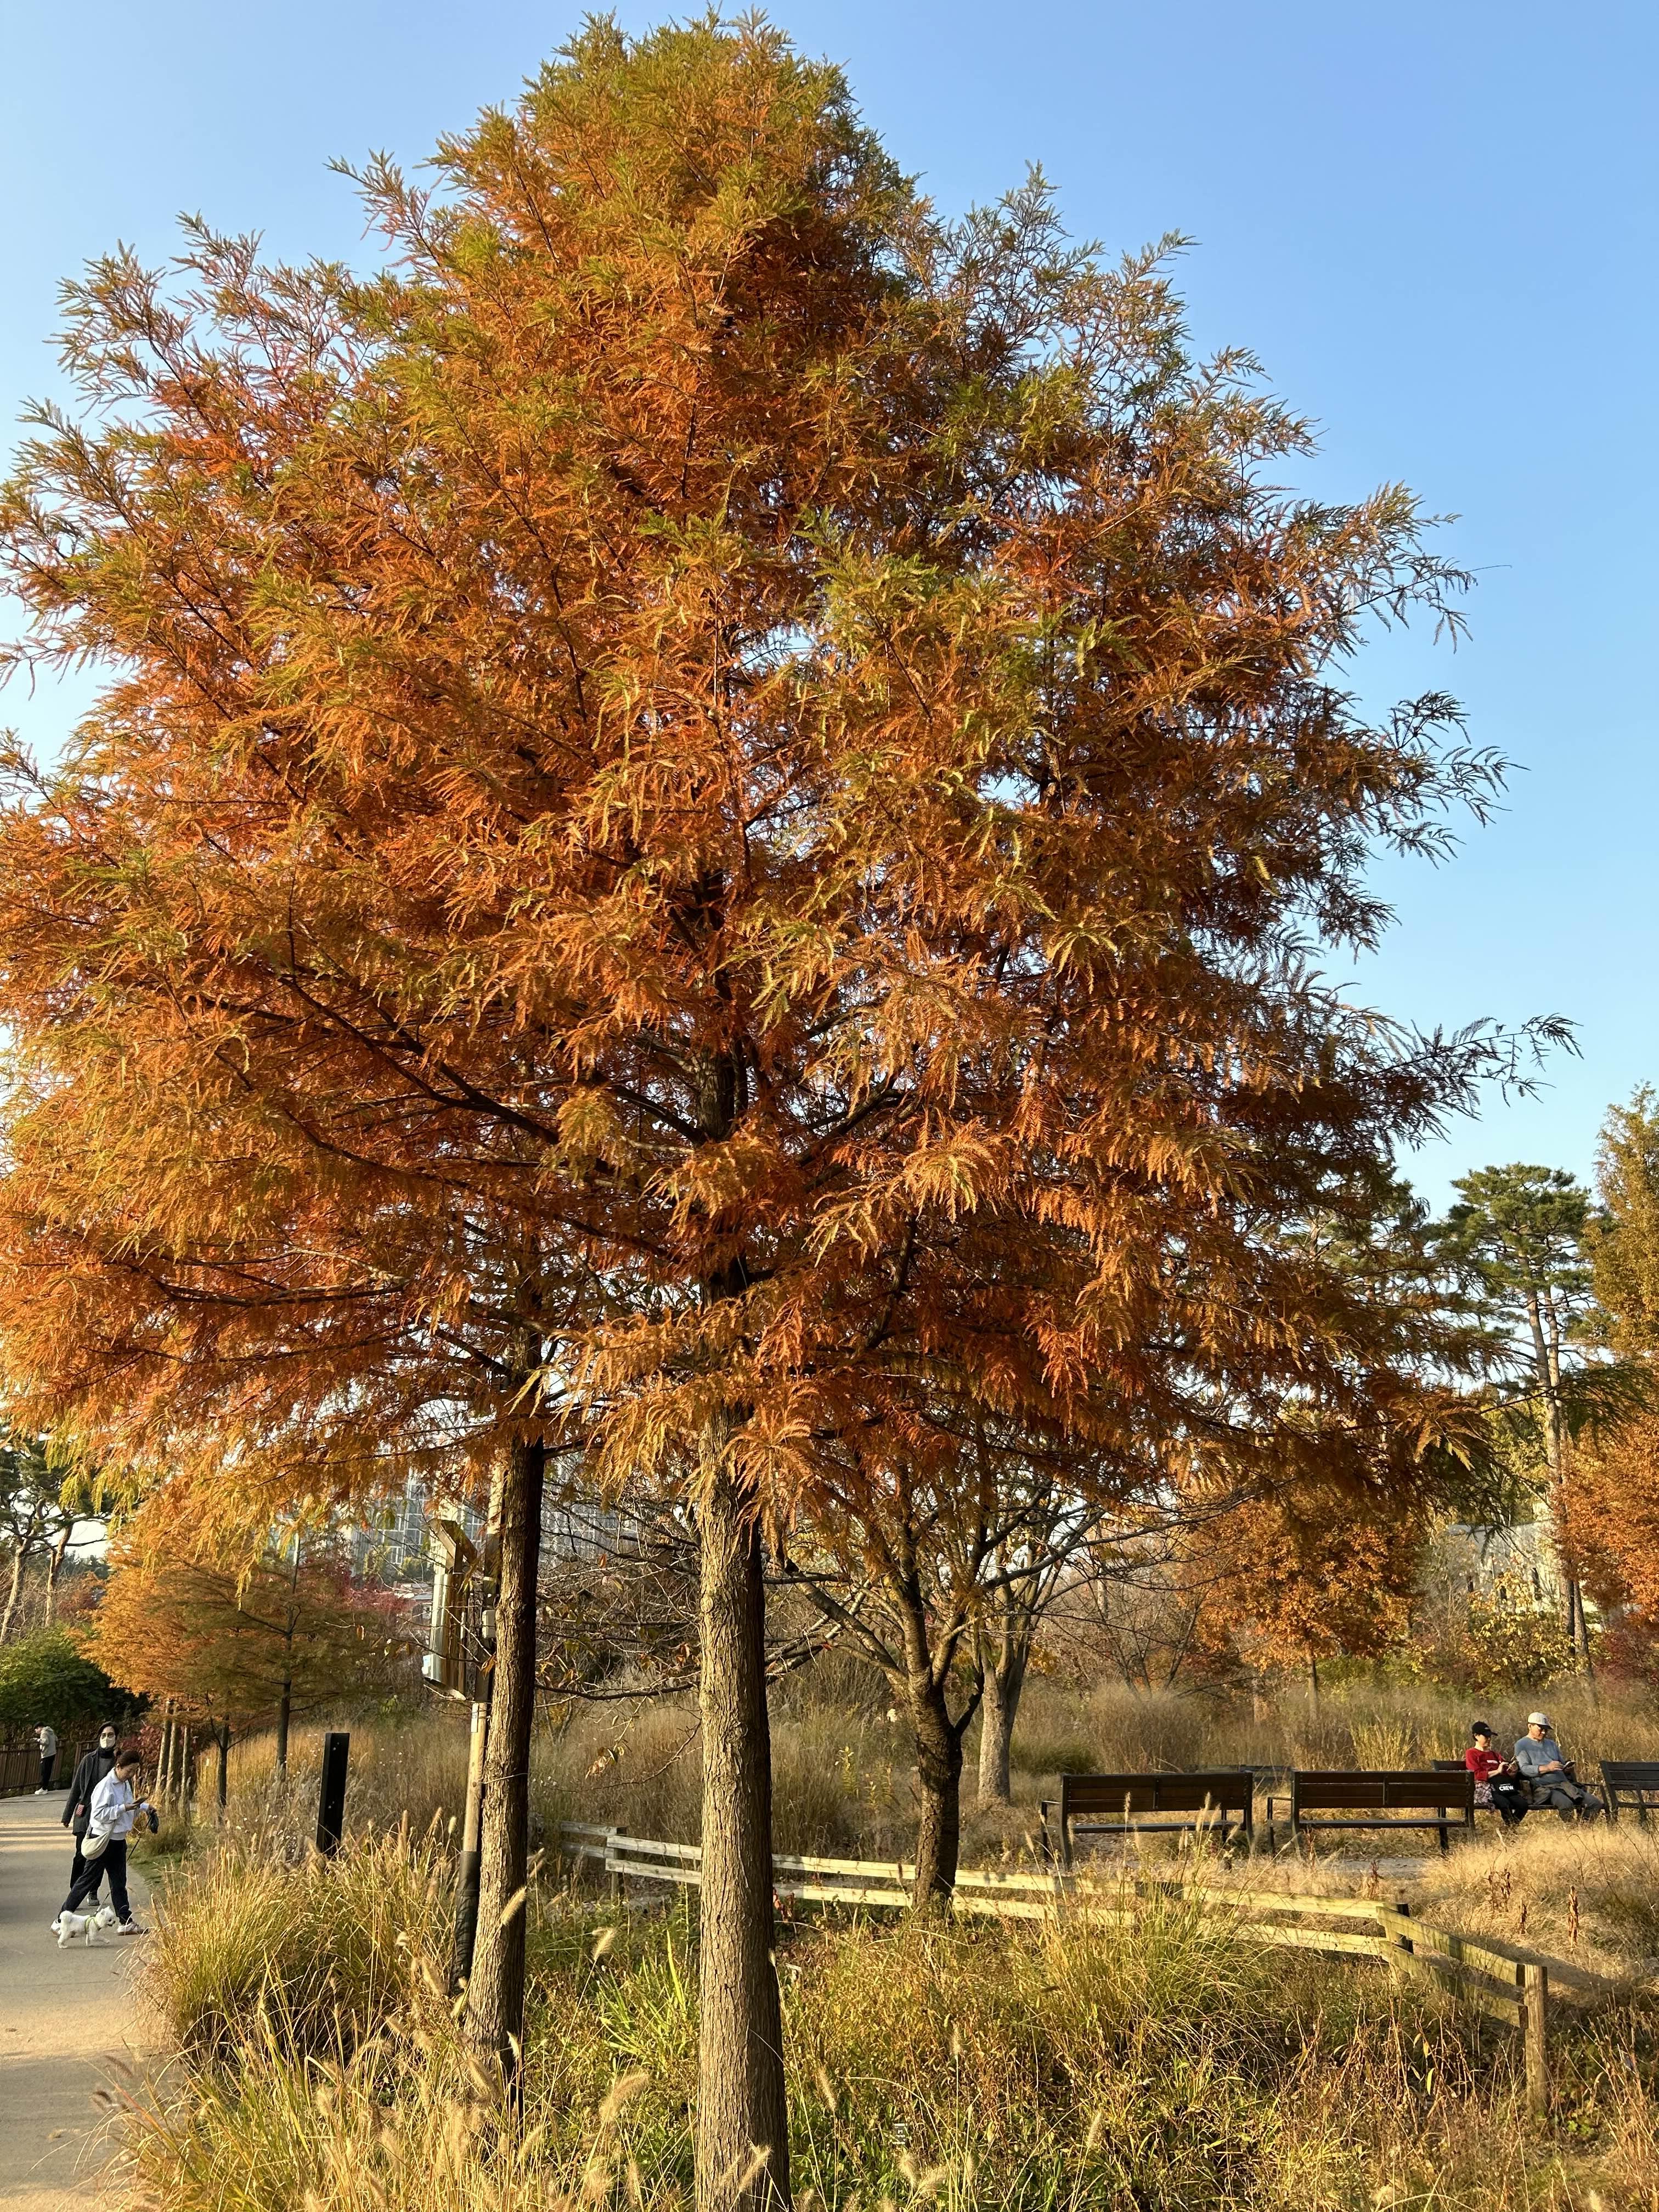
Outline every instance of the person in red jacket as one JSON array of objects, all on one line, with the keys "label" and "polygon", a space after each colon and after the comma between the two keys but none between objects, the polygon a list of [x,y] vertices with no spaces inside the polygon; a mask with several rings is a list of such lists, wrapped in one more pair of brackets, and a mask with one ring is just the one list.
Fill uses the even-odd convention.
[{"label": "person in red jacket", "polygon": [[1492,1749],[1493,1732],[1490,1725],[1479,1720],[1471,1726],[1471,1744],[1463,1755],[1465,1766],[1475,1778],[1475,1806],[1496,1810],[1505,1826],[1517,1826],[1528,1809],[1516,1781],[1515,1765]]}]

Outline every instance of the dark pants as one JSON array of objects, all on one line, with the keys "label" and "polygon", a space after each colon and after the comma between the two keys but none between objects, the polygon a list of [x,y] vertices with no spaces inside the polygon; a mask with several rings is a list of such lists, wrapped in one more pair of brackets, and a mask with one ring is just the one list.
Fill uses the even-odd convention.
[{"label": "dark pants", "polygon": [[44,1790],[48,1790],[52,1788],[57,1755],[55,1752],[50,1754],[43,1754],[40,1759],[40,1787]]},{"label": "dark pants", "polygon": [[1524,1818],[1528,1808],[1527,1802],[1515,1779],[1494,1778],[1490,1784],[1493,1806],[1504,1826],[1516,1826]]},{"label": "dark pants", "polygon": [[94,1878],[87,1893],[88,1898],[95,1898],[104,1875],[106,1854],[98,1856],[89,1863],[83,1858],[82,1849],[82,1837],[78,1835],[74,1838],[74,1853],[71,1869],[71,1892],[86,1872],[92,1871]]},{"label": "dark pants", "polygon": [[82,1875],[73,1881],[61,1912],[79,1911],[94,1892],[102,1872],[106,1869],[109,1881],[111,1902],[118,1919],[124,1923],[131,1917],[126,1881],[126,1844],[125,1838],[110,1841],[102,1853],[82,1863]]}]

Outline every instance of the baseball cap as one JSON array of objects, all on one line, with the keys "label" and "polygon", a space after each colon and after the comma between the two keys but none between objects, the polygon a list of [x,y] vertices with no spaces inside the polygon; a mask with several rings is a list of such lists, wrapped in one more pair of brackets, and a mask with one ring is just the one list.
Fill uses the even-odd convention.
[{"label": "baseball cap", "polygon": [[1537,1726],[1549,1728],[1552,1724],[1548,1716],[1542,1711],[1535,1711],[1528,1715],[1527,1723],[1528,1727]]}]

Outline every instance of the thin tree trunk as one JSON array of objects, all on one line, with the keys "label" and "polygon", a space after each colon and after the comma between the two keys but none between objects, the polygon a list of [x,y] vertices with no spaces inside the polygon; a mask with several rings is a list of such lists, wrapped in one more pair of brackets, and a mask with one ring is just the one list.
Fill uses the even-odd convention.
[{"label": "thin tree trunk", "polygon": [[9,1641],[20,1603],[27,1553],[25,1547],[19,1546],[13,1549],[9,1591],[3,1613],[0,1615],[0,1644]]},{"label": "thin tree trunk", "polygon": [[921,1797],[913,1904],[917,1911],[947,1909],[952,1897],[959,1863],[963,1726],[949,1717],[945,1688],[930,1678],[913,1677],[908,1689],[917,1750],[917,1773]]},{"label": "thin tree trunk", "polygon": [[1012,1741],[1029,1658],[1029,1645],[1018,1638],[1005,1633],[996,1651],[988,1654],[983,1668],[983,1695],[978,1769],[978,1799],[981,1804],[1007,1804],[1012,1802],[1011,1774]]},{"label": "thin tree trunk", "polygon": [[64,1528],[57,1544],[49,1549],[44,1621],[48,1628],[55,1625],[58,1587],[64,1559],[75,1524],[71,1519]]},{"label": "thin tree trunk", "polygon": [[[483,1825],[490,1703],[495,1677],[494,1604],[483,1609],[479,1626],[480,1638],[489,1644],[471,1711],[468,1768],[462,1818],[462,1839],[458,1868],[451,1963],[451,1995],[458,1995],[471,1979],[477,1929]],[[491,1474],[484,1547],[485,1572],[493,1574],[498,1565],[502,1502],[510,1455],[498,1455]]]},{"label": "thin tree trunk", "polygon": [[722,1415],[705,1437],[704,1496],[700,1509],[700,1688],[703,1768],[699,1967],[700,2015],[696,2197],[701,2212],[736,2212],[736,2208],[778,2208],[789,2201],[788,2140],[779,1990],[775,1960],[771,1846],[772,1787],[764,1657],[764,1598],[760,1532],[736,1492],[726,1460],[731,1422]]},{"label": "thin tree trunk", "polygon": [[221,1823],[224,1822],[228,1808],[228,1766],[231,1737],[230,1723],[228,1719],[221,1723],[217,1735],[217,1776],[216,1796],[218,1817]]},{"label": "thin tree trunk", "polygon": [[292,1701],[292,1676],[285,1674],[281,1685],[276,1717],[276,1766],[279,1775],[286,1775],[289,1760]]},{"label": "thin tree trunk", "polygon": [[484,1753],[484,1791],[481,1826],[478,1917],[466,2011],[468,2040],[480,2055],[498,2057],[509,2087],[516,2093],[524,2009],[529,1803],[529,1758],[534,1704],[538,1588],[546,1445],[539,1439],[513,1443],[502,1480],[495,1662],[490,1715]]},{"label": "thin tree trunk", "polygon": [[451,1972],[451,1994],[458,1993],[470,1980],[473,1966],[478,1916],[483,1812],[485,1790],[485,1762],[489,1714],[489,1689],[493,1674],[485,1678],[483,1695],[471,1703],[468,1770],[463,1812],[462,1838],[458,1865]]},{"label": "thin tree trunk", "polygon": [[173,1700],[169,1698],[165,1703],[163,1724],[158,1762],[157,1792],[164,1808],[171,1802],[173,1756],[175,1724],[173,1715]]},{"label": "thin tree trunk", "polygon": [[1589,1632],[1582,1584],[1575,1579],[1570,1585],[1571,1613],[1571,1644],[1577,1669],[1587,1677],[1593,1676]]}]

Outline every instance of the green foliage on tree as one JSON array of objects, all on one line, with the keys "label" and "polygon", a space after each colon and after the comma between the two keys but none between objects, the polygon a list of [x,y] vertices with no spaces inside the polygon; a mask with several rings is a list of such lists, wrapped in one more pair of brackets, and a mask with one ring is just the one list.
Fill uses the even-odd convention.
[{"label": "green foliage on tree", "polygon": [[119,1689],[66,1631],[46,1628],[0,1650],[0,1740],[18,1741],[41,1723],[53,1727],[67,1748],[111,1717],[122,1728],[135,1720],[143,1701]]},{"label": "green foliage on tree", "polygon": [[1587,1243],[1595,1295],[1613,1346],[1628,1357],[1650,1362],[1659,1356],[1659,1104],[1650,1089],[1638,1089],[1628,1106],[1611,1108],[1603,1127],[1597,1176],[1603,1211],[1590,1223]]}]

